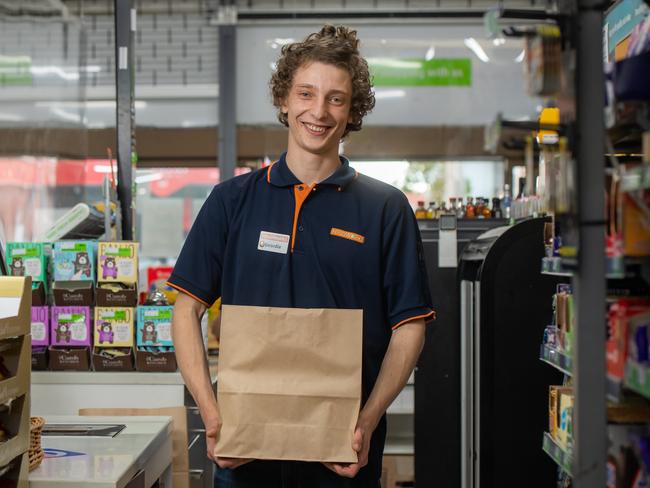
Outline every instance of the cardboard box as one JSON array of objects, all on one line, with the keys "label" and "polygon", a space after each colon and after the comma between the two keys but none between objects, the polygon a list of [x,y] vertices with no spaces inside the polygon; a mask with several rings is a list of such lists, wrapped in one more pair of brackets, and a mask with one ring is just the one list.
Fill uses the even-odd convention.
[{"label": "cardboard box", "polygon": [[49,307],[45,306],[36,307],[32,306],[31,311],[31,339],[32,347],[37,346],[46,346],[50,345],[49,334],[50,325],[49,316]]},{"label": "cardboard box", "polygon": [[95,338],[94,343],[95,347],[133,347],[135,343],[134,336],[134,319],[135,309],[123,307],[95,307]]},{"label": "cardboard box", "polygon": [[112,358],[106,357],[101,352],[106,348],[94,347],[92,355],[92,363],[95,371],[134,371],[134,359],[133,348],[115,348],[118,349],[122,349],[126,352],[129,352],[126,355]]},{"label": "cardboard box", "polygon": [[50,346],[48,350],[49,358],[49,369],[53,371],[65,371],[69,370],[76,371],[86,371],[90,370],[90,347],[82,347],[70,348],[55,346]]},{"label": "cardboard box", "polygon": [[39,346],[32,348],[31,359],[31,367],[32,371],[44,371],[48,369],[48,363],[49,365],[48,356],[48,346]]},{"label": "cardboard box", "polygon": [[31,326],[31,278],[11,277],[0,277],[0,339],[29,334]]},{"label": "cardboard box", "polygon": [[97,282],[117,282],[127,284],[137,284],[138,278],[138,243],[129,241],[117,241],[115,242],[99,242],[98,247],[98,264],[97,268],[98,272]]},{"label": "cardboard box", "polygon": [[54,281],[52,287],[52,291],[55,305],[60,306],[87,306],[89,307],[94,305],[94,283],[90,281]]},{"label": "cardboard box", "polygon": [[173,372],[177,371],[177,363],[175,353],[173,349],[159,352],[151,352],[139,347],[136,350],[136,370],[143,372]]},{"label": "cardboard box", "polygon": [[102,287],[102,285],[98,285],[96,289],[96,305],[102,307],[136,307],[138,302],[138,293],[135,285],[128,286],[124,288],[112,290],[112,289]]},{"label": "cardboard box", "polygon": [[62,346],[66,347],[75,346],[90,346],[92,342],[91,313],[90,307],[85,306],[77,307],[63,306],[65,307],[53,306],[51,309],[51,325],[50,344],[56,346]]},{"label": "cardboard box", "polygon": [[53,275],[54,281],[94,281],[96,261],[95,256],[95,249],[98,243],[91,241],[79,241],[66,240],[54,242],[53,259]]},{"label": "cardboard box", "polygon": [[156,266],[147,268],[147,294],[157,290],[164,294],[170,304],[174,305],[178,292],[178,291],[166,284],[171,275],[174,267],[168,266]]},{"label": "cardboard box", "polygon": [[9,270],[10,276],[31,276],[33,281],[39,281],[44,283],[46,293],[48,289],[49,273],[49,268],[51,256],[51,245],[47,243],[27,242],[7,242],[6,247],[6,260]]},{"label": "cardboard box", "polygon": [[0,466],[5,466],[14,459],[28,450],[30,437],[30,407],[28,395],[24,395],[12,401],[11,408],[0,414],[0,422],[12,436],[5,442],[0,444]]},{"label": "cardboard box", "polygon": [[16,398],[29,393],[30,383],[31,359],[31,345],[28,335],[13,339],[7,339],[2,343],[1,360],[1,370],[5,371],[0,377],[5,378],[0,381],[0,405],[5,403],[12,398]]},{"label": "cardboard box", "polygon": [[173,347],[173,343],[171,333],[173,310],[173,306],[141,306],[137,308],[137,340],[136,342],[138,346],[162,346]]},{"label": "cardboard box", "polygon": [[551,385],[549,388],[549,432],[554,439],[558,441],[558,434],[561,422],[560,411],[560,399],[562,394],[573,394],[573,388],[569,386],[555,385]]}]

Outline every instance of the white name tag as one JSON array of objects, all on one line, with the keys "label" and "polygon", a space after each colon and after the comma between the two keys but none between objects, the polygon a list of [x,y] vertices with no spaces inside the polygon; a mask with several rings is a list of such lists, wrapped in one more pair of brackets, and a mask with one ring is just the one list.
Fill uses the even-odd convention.
[{"label": "white name tag", "polygon": [[290,239],[290,235],[278,234],[265,231],[261,231],[257,249],[263,251],[285,254],[289,251],[288,250]]}]

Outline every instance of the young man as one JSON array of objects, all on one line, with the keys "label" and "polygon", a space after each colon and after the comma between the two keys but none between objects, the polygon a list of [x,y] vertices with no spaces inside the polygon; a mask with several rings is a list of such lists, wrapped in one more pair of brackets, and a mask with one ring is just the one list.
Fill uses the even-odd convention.
[{"label": "young man", "polygon": [[[284,46],[270,86],[280,121],[289,128],[287,152],[270,167],[218,184],[205,203],[183,247],[169,284],[180,291],[174,313],[173,334],[179,365],[184,378],[199,407],[206,428],[208,455],[218,466],[214,485],[235,488],[333,488],[342,487],[379,488],[382,453],[386,434],[385,411],[404,386],[423,346],[425,321],[434,318],[418,228],[411,208],[401,191],[357,173],[338,153],[340,140],[351,131],[361,130],[362,118],[375,106],[367,63],[359,54],[356,33],[344,27],[327,26],[300,42]],[[362,407],[351,445],[358,454],[358,462],[350,464],[221,459],[212,452],[221,426],[219,409],[211,387],[199,326],[200,315],[221,295],[224,304],[283,307],[363,309]],[[260,244],[266,231],[287,237],[287,246],[279,252],[269,252]]]}]

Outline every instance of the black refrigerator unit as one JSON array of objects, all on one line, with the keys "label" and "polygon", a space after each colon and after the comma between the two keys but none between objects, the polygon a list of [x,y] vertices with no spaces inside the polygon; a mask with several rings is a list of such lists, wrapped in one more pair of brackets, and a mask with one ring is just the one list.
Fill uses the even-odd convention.
[{"label": "black refrigerator unit", "polygon": [[511,227],[501,226],[486,230],[462,248],[458,270],[436,268],[435,253],[427,252],[426,231],[423,237],[434,305],[440,304],[438,319],[427,331],[427,340],[415,375],[415,477],[418,488],[440,488],[545,487],[554,486],[557,468],[542,450],[542,433],[548,429],[548,384],[562,384],[562,375],[538,359],[545,326],[552,322],[552,297],[559,279],[539,273],[544,250],[543,231],[546,218],[526,220]]}]

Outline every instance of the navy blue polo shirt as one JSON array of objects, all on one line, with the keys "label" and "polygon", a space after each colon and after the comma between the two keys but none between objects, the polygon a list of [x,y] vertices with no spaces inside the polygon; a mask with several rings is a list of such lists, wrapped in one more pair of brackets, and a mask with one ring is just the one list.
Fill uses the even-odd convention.
[{"label": "navy blue polo shirt", "polygon": [[[333,175],[318,184],[308,185],[298,180],[289,169],[283,154],[277,162],[267,168],[233,178],[216,186],[204,204],[187,238],[168,284],[209,306],[220,296],[223,304],[305,308],[363,309],[362,404],[366,401],[376,381],[393,329],[417,318],[434,319],[419,230],[412,210],[404,194],[391,186],[356,172],[345,158],[341,158],[341,165]],[[386,423],[383,418],[373,436],[369,464],[357,477],[379,479]]]}]

